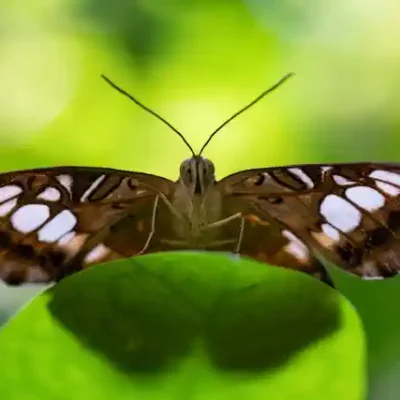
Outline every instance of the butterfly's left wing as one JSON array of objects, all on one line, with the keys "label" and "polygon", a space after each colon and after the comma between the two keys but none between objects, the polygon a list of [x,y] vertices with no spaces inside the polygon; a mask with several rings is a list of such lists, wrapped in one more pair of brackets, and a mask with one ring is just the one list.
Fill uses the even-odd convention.
[{"label": "butterfly's left wing", "polygon": [[[240,253],[248,255],[271,263],[301,270],[319,276],[323,273],[315,255],[317,253],[349,272],[365,278],[383,278],[397,275],[400,270],[400,164],[366,163],[359,164],[297,165],[286,167],[249,170],[230,175],[219,182],[219,190],[225,195],[224,210],[225,216],[239,212],[243,213],[246,220]],[[234,226],[230,224],[227,228],[231,232]]]},{"label": "butterfly's left wing", "polygon": [[[22,171],[0,174],[0,279],[10,284],[56,281],[87,266],[105,261],[137,254],[143,249],[151,231],[151,224],[157,195],[161,193],[167,197],[173,192],[174,183],[164,178],[148,174],[101,168],[79,167],[57,167],[53,168]],[[157,251],[159,242],[157,232],[146,250]],[[160,201],[159,207],[166,206]]]}]

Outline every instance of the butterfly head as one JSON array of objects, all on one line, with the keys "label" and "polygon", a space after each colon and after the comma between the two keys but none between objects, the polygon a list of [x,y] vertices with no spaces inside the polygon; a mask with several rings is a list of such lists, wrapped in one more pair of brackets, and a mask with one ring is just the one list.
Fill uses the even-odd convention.
[{"label": "butterfly head", "polygon": [[179,181],[189,190],[190,194],[202,195],[205,194],[210,187],[215,184],[215,168],[213,163],[209,160],[203,157],[199,156],[195,156],[190,158],[183,161],[180,166],[180,174]]}]

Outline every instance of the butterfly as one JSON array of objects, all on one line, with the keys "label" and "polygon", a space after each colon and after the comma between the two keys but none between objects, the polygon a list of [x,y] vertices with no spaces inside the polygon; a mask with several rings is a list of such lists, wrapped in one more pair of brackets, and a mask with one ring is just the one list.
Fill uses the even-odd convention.
[{"label": "butterfly", "polygon": [[121,258],[169,250],[198,250],[230,252],[267,263],[305,272],[329,284],[330,280],[321,261],[321,257],[362,278],[384,278],[396,275],[400,269],[400,164],[372,163],[305,165],[252,169],[238,172],[216,181],[214,164],[202,156],[203,151],[213,137],[227,124],[289,78],[288,74],[225,122],[212,133],[199,152],[195,153],[182,134],[168,122],[104,76],[101,76],[114,88],[167,125],[178,134],[192,153],[192,157],[182,162],[177,182],[162,177],[143,173],[91,167],[59,167],[12,172],[0,174],[0,279],[9,284],[16,285],[28,282],[56,282],[91,265]]}]

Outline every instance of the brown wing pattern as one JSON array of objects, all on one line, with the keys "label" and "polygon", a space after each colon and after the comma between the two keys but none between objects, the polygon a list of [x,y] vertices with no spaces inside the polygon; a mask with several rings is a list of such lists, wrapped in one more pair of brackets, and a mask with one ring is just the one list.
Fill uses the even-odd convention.
[{"label": "brown wing pattern", "polygon": [[[134,255],[142,250],[151,229],[150,223],[156,194],[161,192],[168,196],[173,186],[173,182],[153,175],[98,168],[74,167],[61,167],[8,173],[0,175],[0,278],[10,284],[18,284],[24,282],[44,282],[58,280],[64,276],[92,264],[121,257]],[[156,237],[152,242],[152,246],[157,246]]]},{"label": "brown wing pattern", "polygon": [[364,278],[383,278],[397,275],[400,269],[400,164],[361,163],[359,164],[309,165],[250,170],[228,176],[219,182],[220,190],[226,194],[225,213],[230,214],[242,211],[246,216],[244,239],[240,252],[263,260],[281,265],[304,270],[318,275],[319,266],[313,254],[319,253],[327,259],[348,271]]}]

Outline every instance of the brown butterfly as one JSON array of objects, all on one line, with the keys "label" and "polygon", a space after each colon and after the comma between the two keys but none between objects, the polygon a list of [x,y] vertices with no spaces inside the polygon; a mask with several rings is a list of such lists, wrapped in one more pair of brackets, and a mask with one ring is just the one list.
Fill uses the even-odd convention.
[{"label": "brown butterfly", "polygon": [[303,271],[329,283],[329,278],[319,260],[321,256],[354,274],[367,278],[382,278],[396,275],[400,269],[400,165],[375,163],[317,165],[299,165],[271,168],[260,168],[242,171],[216,181],[213,162],[201,156],[203,151],[214,135],[228,123],[286,80],[289,74],[231,117],[212,133],[198,154],[172,125],[103,76],[108,83],[173,129],[183,140],[192,153],[192,157],[181,164],[179,179],[175,182],[155,175],[101,168],[79,167],[61,167],[23,171],[0,174],[0,279],[10,284],[57,281],[90,265],[120,258],[161,251],[187,249],[232,252],[268,263]]}]

